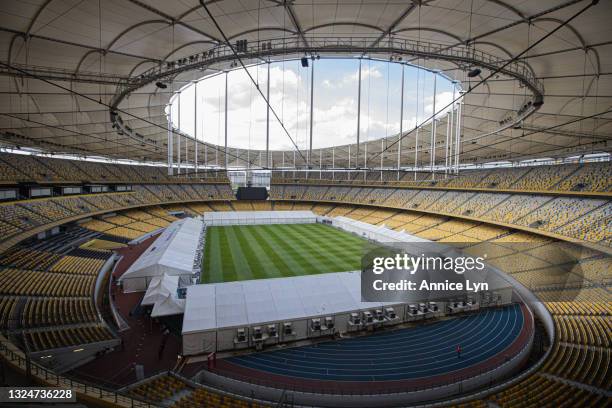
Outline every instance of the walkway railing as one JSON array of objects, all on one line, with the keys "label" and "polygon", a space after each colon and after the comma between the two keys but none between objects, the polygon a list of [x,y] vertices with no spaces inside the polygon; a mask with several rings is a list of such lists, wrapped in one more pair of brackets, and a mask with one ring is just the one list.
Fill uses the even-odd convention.
[{"label": "walkway railing", "polygon": [[0,357],[16,370],[25,373],[33,378],[37,382],[50,387],[56,387],[69,388],[76,392],[79,399],[96,401],[103,403],[120,407],[147,408],[159,407],[158,405],[133,398],[108,389],[70,378],[56,373],[31,361],[25,354],[9,341],[4,336],[0,335]]}]

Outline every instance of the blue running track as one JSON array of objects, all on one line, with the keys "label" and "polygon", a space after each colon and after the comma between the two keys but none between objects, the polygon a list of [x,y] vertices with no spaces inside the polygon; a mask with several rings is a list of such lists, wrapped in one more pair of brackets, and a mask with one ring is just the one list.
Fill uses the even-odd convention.
[{"label": "blue running track", "polygon": [[[468,369],[501,354],[517,340],[525,324],[524,310],[519,304],[505,307],[485,310],[471,315],[412,328],[401,329],[350,339],[320,343],[316,345],[297,347],[230,358],[223,360],[233,365],[260,372],[263,377],[267,374],[306,380],[361,382],[411,380],[451,374],[460,370]],[[457,357],[456,348],[459,343],[462,348],[461,358]]]}]

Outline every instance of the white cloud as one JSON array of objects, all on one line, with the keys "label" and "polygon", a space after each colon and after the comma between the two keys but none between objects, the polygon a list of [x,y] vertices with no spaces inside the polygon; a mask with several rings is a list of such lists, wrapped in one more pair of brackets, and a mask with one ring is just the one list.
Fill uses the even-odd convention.
[{"label": "white cloud", "polygon": [[[356,139],[357,121],[357,86],[358,72],[352,65],[351,72],[329,73],[320,68],[314,79],[319,81],[315,94],[313,148],[353,143]],[[308,149],[309,131],[310,93],[308,71],[299,67],[299,63],[273,64],[270,68],[270,103],[283,122],[286,129],[301,149]],[[265,147],[267,105],[244,71],[238,70],[229,73],[228,123],[229,145],[233,147],[260,149]],[[380,67],[364,65],[362,69],[362,80],[368,80],[368,86],[362,89],[362,98],[360,130],[362,141],[395,135],[399,130],[399,92],[392,86],[387,108],[387,87],[379,84],[387,82],[385,70],[381,72]],[[202,81],[198,87],[198,135],[208,142],[223,144],[224,135],[225,75],[221,74]],[[403,127],[405,131],[413,129],[415,124],[432,115],[433,99],[430,95],[420,102],[418,118],[416,114],[416,99],[409,85],[406,95]],[[274,116],[270,112],[270,148],[275,149],[293,149],[293,145]],[[267,67],[263,64],[259,69],[250,66],[249,71],[254,78],[259,80],[262,92],[266,92]],[[452,93],[441,85],[442,91],[437,94],[436,106],[438,110],[452,100]],[[190,124],[187,129],[193,130],[193,107],[188,107],[189,101],[184,101],[182,108],[183,115],[191,118],[182,121]],[[333,77],[341,79],[334,82]],[[190,97],[193,101],[193,92]]]}]

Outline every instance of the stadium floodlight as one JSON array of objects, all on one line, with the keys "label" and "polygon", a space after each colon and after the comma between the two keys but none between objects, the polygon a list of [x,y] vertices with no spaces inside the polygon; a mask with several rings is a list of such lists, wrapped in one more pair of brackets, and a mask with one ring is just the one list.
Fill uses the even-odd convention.
[{"label": "stadium floodlight", "polygon": [[481,74],[482,70],[478,68],[474,68],[468,72],[467,76],[471,78],[475,77]]},{"label": "stadium floodlight", "polygon": [[306,68],[310,66],[309,65],[308,58],[305,56],[301,58],[301,63],[302,67]]},{"label": "stadium floodlight", "polygon": [[155,85],[159,88],[162,89],[166,89],[167,87],[168,86],[164,83],[160,81],[157,81]]}]

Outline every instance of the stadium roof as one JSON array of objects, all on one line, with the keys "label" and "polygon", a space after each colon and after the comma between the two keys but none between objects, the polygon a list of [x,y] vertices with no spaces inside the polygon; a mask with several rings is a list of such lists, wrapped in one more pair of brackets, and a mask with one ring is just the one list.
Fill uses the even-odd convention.
[{"label": "stadium roof", "polygon": [[[611,134],[612,62],[612,1],[593,5],[590,0],[548,0],[525,2],[502,0],[367,0],[358,2],[338,0],[292,1],[266,0],[153,1],[141,0],[87,1],[34,0],[30,1],[7,1],[0,3],[0,36],[2,43],[0,141],[9,146],[32,147],[48,151],[162,162],[166,160],[167,122],[164,109],[172,93],[156,86],[156,82],[174,81],[174,89],[210,73],[229,68],[237,63],[223,36],[232,43],[243,38],[260,51],[244,55],[244,63],[312,55],[385,58],[403,56],[403,60],[437,71],[461,82],[465,91],[461,163],[515,160],[609,151]],[[411,166],[415,133],[405,136],[401,162]],[[520,54],[520,59],[472,91],[470,86]],[[335,148],[335,166],[348,166],[348,145]],[[244,165],[246,150],[231,150],[230,165]],[[383,154],[384,166],[394,167],[397,154],[396,145]],[[536,101],[542,95],[544,104],[523,118],[523,104]],[[321,151],[322,165],[331,165],[332,157],[330,148]],[[481,66],[482,73],[468,82],[467,72]],[[375,156],[381,149],[378,141],[368,146],[368,153]],[[428,151],[429,138],[422,138],[422,151]],[[273,163],[281,163],[281,152],[273,153]],[[193,143],[188,144],[189,157],[194,157]],[[204,143],[198,143],[199,154],[203,157]],[[117,132],[119,126],[128,126],[130,131]],[[181,61],[170,69],[167,62]],[[110,112],[117,112],[114,125]],[[398,138],[391,136],[388,145]]]}]

